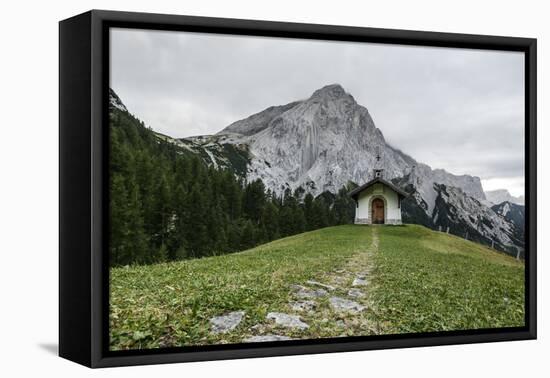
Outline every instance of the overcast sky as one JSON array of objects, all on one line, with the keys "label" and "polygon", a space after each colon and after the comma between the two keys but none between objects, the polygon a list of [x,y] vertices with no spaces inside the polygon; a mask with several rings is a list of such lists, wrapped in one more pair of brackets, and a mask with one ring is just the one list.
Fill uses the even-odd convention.
[{"label": "overcast sky", "polygon": [[155,130],[173,137],[182,137],[215,133],[231,123],[269,107],[307,98],[317,89],[327,84],[338,83],[368,110],[389,143],[434,168],[443,168],[455,174],[468,174],[480,176],[485,190],[506,188],[514,195],[524,194],[524,60],[523,53],[322,41],[120,29],[111,29],[111,85],[131,112]]}]

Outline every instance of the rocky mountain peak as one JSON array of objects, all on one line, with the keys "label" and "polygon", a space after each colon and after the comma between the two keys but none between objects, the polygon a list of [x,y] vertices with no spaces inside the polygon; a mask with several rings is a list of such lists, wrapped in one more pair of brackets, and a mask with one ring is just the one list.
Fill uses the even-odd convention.
[{"label": "rocky mountain peak", "polygon": [[351,100],[355,102],[352,96],[348,93],[345,90],[340,84],[331,84],[323,87],[315,91],[309,99],[316,100],[324,100],[329,101],[342,100],[340,99],[347,100]]}]

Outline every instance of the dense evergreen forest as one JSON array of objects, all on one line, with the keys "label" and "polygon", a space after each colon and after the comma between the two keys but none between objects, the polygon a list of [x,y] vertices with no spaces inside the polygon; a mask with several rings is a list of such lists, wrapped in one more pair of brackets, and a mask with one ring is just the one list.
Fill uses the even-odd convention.
[{"label": "dense evergreen forest", "polygon": [[260,180],[247,183],[228,170],[218,170],[208,166],[197,155],[160,139],[140,121],[125,111],[111,106],[110,115],[110,260],[111,266],[152,263],[209,256],[239,251],[279,238],[332,225],[352,223],[354,215],[354,202],[347,194],[353,185],[341,189],[336,195],[326,192],[315,198],[300,188],[293,192],[287,190],[282,196],[278,196],[266,189]]}]

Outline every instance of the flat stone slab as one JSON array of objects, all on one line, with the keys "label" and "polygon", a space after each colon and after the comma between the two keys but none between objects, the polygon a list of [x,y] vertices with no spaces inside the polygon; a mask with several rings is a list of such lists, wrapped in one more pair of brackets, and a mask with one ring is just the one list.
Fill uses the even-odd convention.
[{"label": "flat stone slab", "polygon": [[301,301],[295,301],[290,303],[290,305],[293,311],[309,311],[313,310],[316,307],[317,303],[311,300],[303,300]]},{"label": "flat stone slab", "polygon": [[318,286],[322,288],[330,291],[335,290],[335,287],[334,287],[330,285],[324,284],[320,282],[312,280],[307,280],[306,283],[313,286]]},{"label": "flat stone slab", "polygon": [[288,328],[306,329],[310,327],[301,320],[299,316],[295,315],[291,315],[283,313],[273,312],[268,313],[266,318],[269,320],[274,320],[276,324]]},{"label": "flat stone slab", "polygon": [[291,286],[294,291],[295,291],[295,295],[299,298],[317,298],[322,297],[327,295],[328,293],[326,290],[322,289],[312,289],[298,285],[293,285]]},{"label": "flat stone slab", "polygon": [[229,332],[234,329],[240,324],[244,317],[245,313],[244,311],[236,311],[220,316],[214,317],[210,319],[211,327],[211,331],[216,334]]},{"label": "flat stone slab", "polygon": [[354,313],[363,311],[366,307],[358,303],[344,298],[338,297],[332,297],[328,300],[332,308],[337,311],[350,312]]},{"label": "flat stone slab", "polygon": [[286,336],[276,335],[272,335],[270,334],[268,335],[252,336],[243,340],[243,342],[249,343],[258,342],[268,342],[277,341],[294,340],[291,338]]},{"label": "flat stone slab", "polygon": [[361,277],[357,277],[353,280],[352,285],[353,286],[357,287],[362,286],[367,286],[368,283],[365,277],[363,276],[359,276]]},{"label": "flat stone slab", "polygon": [[358,289],[354,288],[353,288],[348,291],[348,296],[355,298],[360,298],[365,297],[365,293]]}]

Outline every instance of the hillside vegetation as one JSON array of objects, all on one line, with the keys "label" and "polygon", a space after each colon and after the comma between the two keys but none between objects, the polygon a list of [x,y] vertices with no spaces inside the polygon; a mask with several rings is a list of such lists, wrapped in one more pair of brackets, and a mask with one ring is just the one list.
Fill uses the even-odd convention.
[{"label": "hillside vegetation", "polygon": [[[415,225],[397,226],[371,226],[346,225],[326,228],[284,238],[241,252],[227,255],[143,266],[111,267],[110,288],[110,343],[113,350],[242,342],[252,336],[273,334],[294,338],[313,338],[520,326],[524,325],[524,265],[512,258],[466,240]],[[296,286],[312,288],[320,283],[330,287],[325,294],[307,301],[312,308],[302,311],[296,311]],[[245,314],[238,326],[226,333],[212,333],[211,318],[239,310]],[[308,328],[284,328],[265,318],[270,311],[298,315]],[[340,311],[334,308],[334,297],[353,300],[359,311]]]},{"label": "hillside vegetation", "polygon": [[[314,197],[303,190],[285,191],[284,195],[277,195],[266,188],[261,180],[245,182],[232,171],[207,165],[203,159],[209,160],[206,150],[192,148],[182,142],[178,144],[168,142],[168,138],[155,133],[127,111],[115,94],[111,91],[112,101],[118,101],[110,109],[109,205],[110,209],[109,246],[111,266],[148,264],[217,255],[243,250],[276,239],[332,225],[352,223],[355,206],[352,199],[347,195],[348,187],[341,188],[338,193]],[[237,165],[241,164],[233,146],[226,146],[225,155]]]}]

